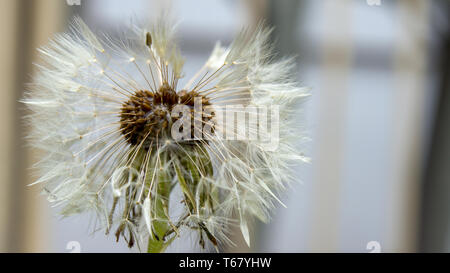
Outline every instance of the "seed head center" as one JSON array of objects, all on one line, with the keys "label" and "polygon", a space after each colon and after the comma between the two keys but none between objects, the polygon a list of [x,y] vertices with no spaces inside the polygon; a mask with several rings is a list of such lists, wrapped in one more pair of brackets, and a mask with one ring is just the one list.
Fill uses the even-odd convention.
[{"label": "seed head center", "polygon": [[134,145],[141,145],[146,149],[158,142],[162,143],[166,139],[170,137],[172,124],[177,120],[171,117],[171,113],[174,107],[179,104],[185,105],[189,107],[193,117],[194,109],[194,98],[201,97],[202,101],[202,105],[210,105],[209,101],[204,97],[194,91],[187,91],[183,90],[177,93],[172,87],[167,84],[163,84],[156,92],[145,90],[141,90],[134,93],[126,102],[122,104],[120,115],[120,126],[121,132],[129,144]]}]

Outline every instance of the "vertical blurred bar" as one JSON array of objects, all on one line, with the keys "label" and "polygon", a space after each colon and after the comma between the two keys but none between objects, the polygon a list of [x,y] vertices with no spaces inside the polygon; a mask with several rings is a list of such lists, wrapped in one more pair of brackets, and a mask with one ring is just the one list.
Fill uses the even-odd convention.
[{"label": "vertical blurred bar", "polygon": [[437,87],[439,92],[437,104],[437,108],[430,153],[426,172],[424,176],[422,196],[423,197],[420,252],[450,252],[450,170],[449,166],[450,152],[450,2],[446,0],[438,0],[433,2],[433,8],[431,21],[433,24],[433,38],[435,45],[433,49],[433,63],[438,83]]},{"label": "vertical blurred bar", "polygon": [[14,89],[9,90],[13,95],[13,112],[10,113],[13,119],[13,130],[10,132],[14,135],[9,146],[14,150],[10,159],[13,164],[11,170],[13,175],[11,187],[9,192],[11,197],[10,202],[11,207],[10,210],[11,214],[8,222],[10,230],[8,232],[8,251],[17,252],[22,252],[28,243],[25,235],[28,229],[34,229],[34,226],[27,226],[26,211],[28,207],[34,207],[31,202],[26,193],[26,173],[28,166],[26,162],[26,151],[24,143],[24,129],[22,126],[23,106],[18,102],[24,93],[25,84],[29,79],[31,64],[30,65],[32,53],[30,45],[34,33],[30,27],[34,20],[34,16],[33,9],[36,2],[32,1],[19,0],[17,1],[18,8],[15,14],[17,28],[13,38],[16,42],[15,63],[16,68],[14,77],[15,83]]},{"label": "vertical blurred bar", "polygon": [[44,44],[50,35],[60,28],[64,13],[65,1],[53,0],[6,0],[1,1],[2,23],[2,46],[8,45],[0,54],[8,60],[1,62],[2,68],[1,75],[7,78],[1,80],[1,84],[6,85],[2,88],[4,99],[1,109],[3,122],[5,123],[1,141],[2,149],[1,166],[6,170],[0,170],[0,175],[4,176],[1,193],[8,196],[0,200],[4,203],[5,212],[0,214],[2,225],[1,235],[6,237],[0,244],[3,251],[22,252],[42,251],[48,243],[46,234],[48,230],[45,214],[45,209],[39,202],[38,189],[25,186],[32,182],[30,172],[30,163],[31,151],[25,148],[24,138],[27,130],[23,123],[23,116],[27,113],[19,101],[26,87],[26,83],[31,81],[32,64],[36,59],[36,47]]},{"label": "vertical blurred bar", "polygon": [[281,56],[296,56],[300,51],[297,41],[299,28],[298,21],[302,7],[306,3],[303,1],[285,1],[269,0],[267,22],[274,27],[274,38],[276,42],[277,50]]},{"label": "vertical blurred bar", "polygon": [[2,99],[0,101],[0,123],[2,131],[0,135],[0,252],[4,252],[8,251],[8,242],[9,220],[13,215],[11,209],[12,206],[11,201],[10,190],[13,180],[13,175],[12,170],[14,162],[11,160],[13,152],[11,145],[13,136],[12,133],[14,129],[13,124],[13,113],[15,104],[14,100],[15,96],[13,91],[16,87],[15,75],[17,70],[15,60],[17,49],[17,41],[15,37],[17,30],[16,14],[18,10],[18,1],[14,0],[2,0],[0,3],[0,34],[2,38],[0,45],[0,82]]},{"label": "vertical blurred bar", "polygon": [[322,1],[325,21],[325,28],[321,42],[323,60],[322,64],[323,78],[321,84],[321,90],[317,90],[319,97],[319,116],[314,157],[314,194],[312,206],[313,212],[311,226],[310,251],[317,252],[339,252],[339,214],[341,174],[343,155],[343,138],[346,116],[346,106],[348,95],[348,83],[351,66],[352,53],[351,14],[352,3],[348,0],[337,1],[333,0]]},{"label": "vertical blurred bar", "polygon": [[[37,61],[37,48],[47,44],[49,38],[57,32],[63,31],[66,25],[68,14],[68,6],[65,1],[57,0],[34,0],[35,3],[32,10],[32,16],[33,20],[24,30],[28,35],[32,33],[28,44],[25,45],[24,50],[30,52],[29,59],[24,64],[24,70],[32,75],[34,68],[31,64]],[[23,194],[29,201],[24,211],[24,220],[25,231],[23,236],[25,243],[21,251],[29,252],[42,251],[49,249],[50,245],[51,233],[49,229],[50,223],[45,220],[50,219],[48,211],[49,205],[44,198],[38,198],[41,188],[39,187],[27,187],[23,189]],[[27,150],[25,165],[29,169],[32,163],[39,161],[39,154],[33,151]],[[29,171],[25,181],[25,185],[32,183],[34,178]],[[29,81],[31,77],[26,77],[25,82]],[[26,132],[27,127],[20,130]],[[27,6],[30,1],[25,0],[21,0],[27,2]],[[19,117],[23,116],[19,112]]]},{"label": "vertical blurred bar", "polygon": [[425,79],[427,55],[426,34],[428,23],[428,9],[429,1],[417,0],[398,0],[396,12],[398,22],[397,39],[394,60],[394,70],[396,91],[394,105],[396,105],[393,114],[394,123],[392,147],[392,170],[395,182],[387,196],[387,201],[391,210],[387,213],[386,226],[387,239],[382,247],[385,251],[396,252],[413,252],[417,251],[418,224],[419,206],[420,201],[418,192],[422,169],[422,161],[424,154],[423,145],[425,114],[425,106],[426,90]]},{"label": "vertical blurred bar", "polygon": [[268,14],[272,9],[272,5],[269,10],[269,4],[270,4],[274,1],[272,0],[241,0],[246,6],[247,10],[249,14],[250,24],[256,25],[261,22],[266,20],[266,18]]}]

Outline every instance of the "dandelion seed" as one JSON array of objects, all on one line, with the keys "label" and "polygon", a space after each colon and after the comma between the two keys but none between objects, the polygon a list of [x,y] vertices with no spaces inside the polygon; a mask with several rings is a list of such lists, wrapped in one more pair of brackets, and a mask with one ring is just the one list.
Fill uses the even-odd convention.
[{"label": "dandelion seed", "polygon": [[[42,184],[50,202],[59,207],[63,216],[93,212],[101,227],[108,233],[113,232],[118,240],[122,237],[131,248],[135,245],[150,252],[162,252],[177,238],[188,232],[195,232],[202,247],[207,243],[217,248],[224,244],[232,244],[229,235],[230,225],[239,226],[246,241],[250,245],[250,229],[248,222],[253,216],[266,223],[276,202],[281,202],[277,195],[292,179],[291,165],[307,159],[295,147],[296,140],[301,137],[295,117],[295,104],[307,95],[306,90],[298,87],[292,76],[293,60],[274,61],[269,40],[270,30],[260,26],[255,31],[243,30],[227,49],[218,43],[206,63],[183,88],[179,87],[184,62],[173,40],[174,30],[169,21],[160,20],[153,26],[145,27],[133,26],[130,31],[134,35],[129,39],[116,42],[98,38],[81,19],[75,18],[70,33],[57,34],[49,45],[40,49],[42,60],[29,91],[23,101],[32,112],[27,118],[32,128],[30,140],[33,145],[45,152],[43,159],[36,163],[41,175],[36,184]],[[277,104],[277,119],[261,115],[262,109],[267,109]],[[266,149],[266,141],[276,139],[275,150]],[[174,202],[174,188],[181,190],[182,199]],[[273,136],[265,125],[269,122],[278,134]],[[234,113],[222,112],[233,105]],[[235,123],[249,125],[235,129]],[[182,212],[174,210],[173,206],[182,206]],[[236,113],[240,120],[233,119]]]}]

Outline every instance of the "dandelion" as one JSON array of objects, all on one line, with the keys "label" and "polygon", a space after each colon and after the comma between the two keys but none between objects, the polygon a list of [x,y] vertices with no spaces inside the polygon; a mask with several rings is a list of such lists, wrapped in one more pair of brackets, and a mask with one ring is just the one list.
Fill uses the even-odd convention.
[{"label": "dandelion", "polygon": [[[135,245],[150,252],[162,252],[177,238],[186,233],[196,234],[200,246],[211,245],[215,247],[234,243],[229,239],[231,226],[238,225],[245,239],[250,246],[249,220],[255,217],[264,222],[269,220],[271,211],[279,200],[277,196],[293,178],[292,166],[300,161],[307,161],[295,145],[302,136],[295,118],[297,105],[308,93],[292,79],[293,61],[289,59],[275,61],[269,41],[270,30],[262,26],[241,32],[229,47],[223,47],[218,43],[202,68],[181,87],[184,61],[174,41],[174,29],[170,21],[160,20],[149,26],[132,26],[121,40],[96,36],[80,18],[74,18],[70,33],[57,34],[47,46],[39,49],[42,59],[28,93],[23,100],[31,112],[27,119],[32,128],[30,142],[45,153],[36,166],[40,176],[34,184],[42,184],[49,201],[59,208],[63,217],[84,213],[93,213],[99,228],[115,235],[117,240],[124,238],[130,248]],[[269,117],[260,113],[277,105]],[[235,128],[235,123],[247,125]],[[270,123],[272,131],[264,124]]]}]

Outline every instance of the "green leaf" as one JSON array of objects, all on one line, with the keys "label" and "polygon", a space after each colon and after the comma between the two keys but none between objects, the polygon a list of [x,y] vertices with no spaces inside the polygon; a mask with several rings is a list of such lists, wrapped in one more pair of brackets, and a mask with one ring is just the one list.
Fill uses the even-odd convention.
[{"label": "green leaf", "polygon": [[[172,188],[171,182],[172,180],[172,176],[169,170],[164,168],[167,161],[167,153],[160,154],[160,161],[161,159],[160,167],[157,166],[148,172],[151,172],[152,176],[148,176],[149,181],[146,181],[149,187],[154,173],[156,176],[156,181],[154,181],[157,193],[151,196],[151,201],[153,205],[153,208],[150,212],[152,221],[151,226],[153,234],[149,236],[148,247],[148,252],[154,253],[159,252],[163,252],[176,236],[174,236],[170,239],[166,241],[164,240],[165,235],[171,230],[170,219],[168,214],[169,208],[169,200]],[[151,162],[157,162],[154,158]]]},{"label": "green leaf", "polygon": [[176,236],[171,237],[170,239],[166,241],[162,240],[158,240],[150,236],[148,242],[147,252],[150,253],[160,253],[164,252],[167,248],[173,241],[176,237]]},{"label": "green leaf", "polygon": [[180,184],[180,187],[185,195],[186,195],[190,204],[190,209],[195,211],[196,209],[195,200],[193,195],[189,187],[186,182],[182,173],[177,163],[173,163],[174,167],[177,174],[178,179]]},{"label": "green leaf", "polygon": [[171,228],[169,223],[170,219],[168,214],[169,200],[171,189],[171,182],[170,175],[164,170],[158,170],[158,179],[156,189],[157,194],[154,196],[155,208],[154,213],[156,214],[151,218],[155,219],[153,222],[153,226],[155,234],[158,238],[155,238],[162,240],[167,231]]}]

